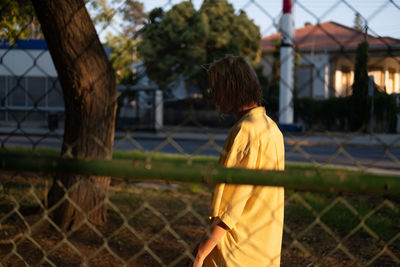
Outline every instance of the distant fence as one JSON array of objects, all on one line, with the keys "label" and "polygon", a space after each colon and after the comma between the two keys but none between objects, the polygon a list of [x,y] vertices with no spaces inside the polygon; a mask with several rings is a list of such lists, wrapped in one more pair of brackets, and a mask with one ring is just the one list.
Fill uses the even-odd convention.
[{"label": "distant fence", "polygon": [[159,130],[164,126],[163,119],[163,95],[161,91],[156,88],[144,88],[120,85],[118,86],[119,96],[116,125],[117,130],[135,129],[136,130]]}]

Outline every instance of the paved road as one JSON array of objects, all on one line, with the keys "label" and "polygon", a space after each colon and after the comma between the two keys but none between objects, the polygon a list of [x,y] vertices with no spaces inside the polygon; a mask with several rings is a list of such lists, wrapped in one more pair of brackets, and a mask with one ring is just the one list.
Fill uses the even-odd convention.
[{"label": "paved road", "polygon": [[[302,162],[312,162],[322,164],[330,164],[363,167],[366,168],[378,168],[388,170],[400,171],[400,146],[393,146],[389,147],[385,150],[384,146],[364,144],[360,145],[349,144],[342,147],[332,144],[314,144],[308,143],[302,146],[298,147],[288,143],[285,148],[287,161]],[[144,138],[136,137],[134,140],[130,139],[119,139],[115,141],[115,150],[131,150],[136,149],[146,151],[155,151],[169,153],[177,153],[195,155],[219,155],[223,145],[223,138],[219,138],[211,143],[208,139],[198,140],[182,139],[178,138],[170,140],[155,138]],[[0,135],[0,140],[5,148],[18,146],[31,147],[46,147],[61,148],[62,138],[50,138],[15,136],[8,138]]]}]

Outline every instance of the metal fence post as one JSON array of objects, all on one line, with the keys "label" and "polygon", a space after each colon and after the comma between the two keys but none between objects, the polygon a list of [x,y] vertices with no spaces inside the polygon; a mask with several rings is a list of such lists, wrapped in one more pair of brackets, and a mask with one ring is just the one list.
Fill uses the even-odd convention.
[{"label": "metal fence post", "polygon": [[294,23],[292,15],[292,1],[288,0],[283,0],[283,14],[281,20],[281,34],[282,42],[280,50],[280,64],[281,72],[280,76],[279,93],[279,123],[284,124],[293,124],[293,101],[294,78],[293,76],[294,72],[294,52],[293,48],[294,30]]},{"label": "metal fence post", "polygon": [[370,118],[370,122],[369,125],[370,129],[370,133],[373,133],[374,127],[374,78],[371,74],[369,77],[368,90],[368,94],[371,98]]},{"label": "metal fence post", "polygon": [[156,130],[160,130],[163,126],[163,94],[161,90],[156,90],[155,93],[155,98],[154,105],[155,109],[154,124],[154,129]]}]

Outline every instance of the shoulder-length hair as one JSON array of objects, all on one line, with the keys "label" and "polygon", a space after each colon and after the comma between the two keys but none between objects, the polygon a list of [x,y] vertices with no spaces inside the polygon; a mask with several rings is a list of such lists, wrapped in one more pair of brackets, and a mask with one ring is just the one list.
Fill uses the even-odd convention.
[{"label": "shoulder-length hair", "polygon": [[262,95],[261,90],[257,76],[251,65],[241,56],[233,56],[229,55],[213,63],[212,63],[208,71],[211,91],[213,101],[216,105],[219,112],[227,114],[233,112],[239,112],[243,107],[255,104],[261,105],[262,99]]}]

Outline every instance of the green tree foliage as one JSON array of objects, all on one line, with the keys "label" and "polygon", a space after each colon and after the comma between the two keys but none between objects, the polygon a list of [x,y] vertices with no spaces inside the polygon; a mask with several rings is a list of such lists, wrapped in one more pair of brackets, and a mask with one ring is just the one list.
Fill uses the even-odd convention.
[{"label": "green tree foliage", "polygon": [[369,57],[368,48],[369,50],[369,45],[367,41],[363,41],[358,45],[357,50],[354,75],[353,94],[353,96],[357,97],[362,97],[367,96],[368,90],[368,73],[367,69]]},{"label": "green tree foliage", "polygon": [[[111,25],[115,25],[118,21],[122,29],[119,35],[124,36],[127,38],[137,38],[138,29],[144,22],[147,18],[147,14],[144,11],[144,6],[141,2],[134,0],[89,0],[87,5],[89,6],[92,19],[96,26],[105,29]],[[117,21],[116,17],[121,18]]]},{"label": "green tree foliage", "polygon": [[[92,0],[88,1],[87,6],[89,7],[91,18],[96,27],[102,27],[100,28],[105,29],[114,21],[114,17],[117,11],[107,0]],[[120,4],[121,0],[116,0],[115,3],[116,5]]]},{"label": "green tree foliage", "polygon": [[0,39],[9,39],[11,44],[17,39],[38,39],[43,38],[39,22],[34,14],[34,10],[32,4],[30,0],[2,0],[0,3]]},{"label": "green tree foliage", "polygon": [[191,84],[195,78],[198,71],[198,63],[205,63],[205,55],[204,50],[205,42],[204,37],[207,33],[206,25],[204,17],[195,10],[191,2],[182,2],[172,7],[169,11],[165,13],[159,8],[152,10],[149,16],[149,21],[144,27],[142,33],[142,41],[138,48],[139,53],[144,59],[147,74],[149,78],[157,82],[161,88],[167,89],[170,83],[178,79],[181,74],[183,74],[188,85]]},{"label": "green tree foliage", "polygon": [[247,16],[245,12],[235,13],[234,7],[225,0],[205,0],[199,10],[195,9],[190,1],[185,1],[173,6],[170,10],[164,13],[162,9],[158,8],[151,11],[148,23],[142,28],[142,41],[138,48],[138,52],[144,59],[147,75],[164,89],[168,89],[169,85],[183,74],[187,87],[194,85],[205,90],[207,86],[207,80],[206,73],[200,66],[205,63],[209,63],[227,54],[244,55],[252,64],[256,64],[260,57],[260,36],[259,29]]},{"label": "green tree foliage", "polygon": [[116,73],[117,84],[133,84],[135,80],[135,76],[131,69],[131,65],[136,62],[136,50],[137,40],[130,38],[128,38],[123,35],[118,35],[114,36],[109,34],[106,38],[106,42],[105,45],[111,49],[110,60]]},{"label": "green tree foliage", "polygon": [[147,18],[147,14],[144,10],[144,6],[141,2],[134,0],[124,0],[125,2],[123,7],[118,10],[123,13],[123,18],[124,22],[123,27],[124,35],[128,38],[136,39],[138,36],[139,31],[138,31],[141,26],[143,25]]},{"label": "green tree foliage", "polygon": [[108,34],[106,37],[106,41],[105,45],[111,49],[110,59],[112,63],[113,67],[116,72],[117,83],[131,84],[135,83],[136,74],[132,72],[131,67],[138,60],[136,50],[137,46],[140,41],[139,29],[143,24],[147,17],[147,13],[145,12],[143,3],[135,0],[118,0],[114,1],[100,0],[92,0],[89,4],[91,7],[93,15],[93,20],[99,28],[106,29],[110,25],[114,25],[117,21],[116,17],[120,16],[122,21],[120,25],[121,31],[116,34]]},{"label": "green tree foliage", "polygon": [[357,50],[354,74],[354,83],[352,87],[353,91],[351,96],[353,107],[353,111],[351,117],[351,123],[353,130],[357,130],[367,125],[369,116],[368,95],[368,74],[367,69],[369,57],[369,53],[368,52],[369,46],[367,41],[363,41],[358,45]]},{"label": "green tree foliage", "polygon": [[254,64],[259,61],[260,53],[260,37],[259,28],[249,19],[244,11],[240,11],[239,15],[236,15],[233,6],[224,0],[204,0],[199,12],[206,18],[208,33],[206,45],[207,51],[207,59],[209,62],[219,58],[223,55],[228,54],[237,54],[245,56],[248,60]]}]

